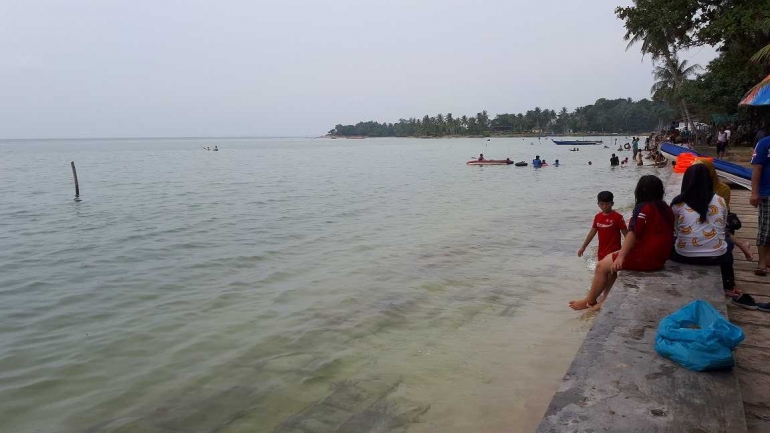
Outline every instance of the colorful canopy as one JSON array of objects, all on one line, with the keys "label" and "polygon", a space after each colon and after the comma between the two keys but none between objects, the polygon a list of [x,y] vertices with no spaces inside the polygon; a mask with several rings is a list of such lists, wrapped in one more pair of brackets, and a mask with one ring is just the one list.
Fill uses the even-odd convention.
[{"label": "colorful canopy", "polygon": [[770,105],[770,74],[765,79],[751,89],[744,97],[738,105],[750,105],[754,106],[761,105]]}]

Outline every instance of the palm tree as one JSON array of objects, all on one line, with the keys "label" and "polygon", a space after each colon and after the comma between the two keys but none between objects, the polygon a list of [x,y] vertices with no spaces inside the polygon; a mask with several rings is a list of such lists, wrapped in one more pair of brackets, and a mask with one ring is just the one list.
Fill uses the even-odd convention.
[{"label": "palm tree", "polygon": [[566,133],[567,127],[568,126],[569,114],[566,108],[567,107],[562,107],[558,115],[557,122],[562,133]]},{"label": "palm tree", "polygon": [[468,124],[468,119],[467,115],[463,115],[460,119],[460,126],[467,135],[468,130],[469,122]]},{"label": "palm tree", "polygon": [[662,66],[655,66],[653,73],[656,81],[651,88],[651,93],[654,99],[661,99],[681,104],[682,112],[689,126],[691,131],[694,131],[694,124],[692,123],[685,99],[681,93],[685,82],[701,68],[697,63],[689,66],[687,60],[679,61],[675,53],[668,59],[666,59]]},{"label": "palm tree", "polygon": [[437,134],[439,136],[443,136],[444,134],[444,129],[445,123],[443,114],[439,113],[435,118]]},{"label": "palm tree", "polygon": [[[758,63],[763,63],[770,60],[770,44],[768,44],[752,56],[751,61]],[[770,33],[770,19],[764,21],[765,32]]]},{"label": "palm tree", "polygon": [[770,44],[768,44],[752,56],[751,60],[756,63],[762,63],[766,61],[770,60]]}]

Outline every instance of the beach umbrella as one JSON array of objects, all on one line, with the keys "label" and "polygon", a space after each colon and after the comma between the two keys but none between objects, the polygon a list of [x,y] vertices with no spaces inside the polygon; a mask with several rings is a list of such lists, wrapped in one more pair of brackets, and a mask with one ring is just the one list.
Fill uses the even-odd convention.
[{"label": "beach umbrella", "polygon": [[766,105],[770,105],[770,74],[767,77],[755,86],[748,92],[746,94],[739,104],[740,105],[750,105],[755,106]]}]

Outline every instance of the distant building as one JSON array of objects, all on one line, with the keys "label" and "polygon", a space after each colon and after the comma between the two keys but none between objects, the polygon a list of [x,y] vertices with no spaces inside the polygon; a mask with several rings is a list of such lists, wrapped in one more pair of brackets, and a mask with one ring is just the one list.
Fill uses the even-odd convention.
[{"label": "distant building", "polygon": [[[683,131],[686,127],[689,128],[686,119],[677,119],[672,122],[672,128],[681,131]],[[692,118],[692,121],[695,126],[696,130],[700,130],[707,129],[710,125],[700,122],[700,119]]]}]

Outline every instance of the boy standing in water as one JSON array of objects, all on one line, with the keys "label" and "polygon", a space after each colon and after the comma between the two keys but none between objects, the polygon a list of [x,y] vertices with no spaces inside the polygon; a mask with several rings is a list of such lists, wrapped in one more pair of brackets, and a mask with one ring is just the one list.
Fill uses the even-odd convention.
[{"label": "boy standing in water", "polygon": [[598,205],[601,211],[595,216],[592,227],[587,236],[582,246],[578,251],[578,257],[582,257],[586,248],[591,242],[596,234],[599,233],[599,244],[597,261],[601,261],[604,257],[621,249],[621,235],[626,236],[628,230],[623,217],[612,209],[614,197],[612,193],[608,191],[601,191],[597,197]]}]

